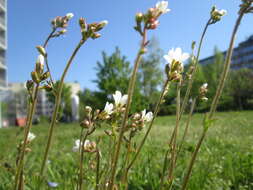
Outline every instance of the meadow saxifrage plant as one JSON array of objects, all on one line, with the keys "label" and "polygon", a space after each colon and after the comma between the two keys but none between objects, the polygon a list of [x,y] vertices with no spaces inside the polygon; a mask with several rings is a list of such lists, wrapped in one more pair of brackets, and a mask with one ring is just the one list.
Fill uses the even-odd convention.
[{"label": "meadow saxifrage plant", "polygon": [[[172,132],[168,136],[168,142],[163,147],[165,152],[162,170],[151,175],[157,175],[159,180],[153,188],[161,190],[179,188],[186,190],[200,149],[209,129],[215,121],[214,115],[227,78],[231,62],[235,37],[244,14],[253,13],[252,0],[242,0],[237,20],[232,35],[223,70],[214,97],[207,97],[208,83],[202,83],[198,86],[196,95],[192,93],[202,46],[208,27],[220,21],[227,11],[222,9],[220,10],[213,6],[208,20],[201,35],[197,51],[195,56],[196,41],[192,43],[192,51],[191,55],[182,51],[179,47],[170,49],[163,57],[166,61],[164,71],[165,79],[158,99],[155,106],[154,110],[150,111],[144,109],[132,112],[131,107],[135,88],[142,57],[147,51],[147,46],[149,42],[147,35],[149,30],[155,30],[159,25],[160,16],[170,11],[167,1],[158,1],[154,7],[150,8],[144,13],[136,13],[134,30],[142,37],[129,81],[127,93],[115,89],[115,93],[107,96],[108,98],[101,110],[85,104],[84,115],[80,124],[80,134],[73,139],[72,154],[78,159],[73,164],[75,170],[70,175],[72,188],[79,190],[87,189],[104,190],[126,190],[130,188],[131,178],[128,178],[135,172],[133,166],[141,158],[141,153],[157,117],[160,108],[165,99],[171,85],[176,86],[176,120]],[[60,79],[59,86],[55,86],[48,62],[48,54],[46,50],[49,41],[66,33],[68,24],[73,17],[73,13],[69,13],[64,16],[57,16],[51,22],[51,31],[43,44],[36,47],[38,54],[34,69],[31,73],[31,79],[26,82],[26,87],[28,94],[28,103],[27,124],[24,130],[24,137],[17,146],[16,166],[15,173],[14,190],[23,190],[28,182],[26,176],[25,159],[32,150],[31,144],[37,142],[36,135],[31,132],[39,91],[43,89],[55,95],[55,104],[49,128],[39,175],[39,179],[36,184],[36,189],[43,189],[45,184],[52,188],[63,188],[60,181],[55,182],[47,180],[45,173],[47,166],[51,176],[52,170],[48,164],[48,159],[52,145],[55,127],[59,118],[59,110],[62,103],[62,94],[65,78],[74,59],[80,49],[88,39],[96,39],[101,37],[100,31],[109,23],[105,20],[88,24],[84,18],[79,19],[81,37],[66,64]],[[212,103],[209,112],[204,115],[202,126],[202,132],[197,143],[194,147],[187,167],[183,168],[182,179],[177,177],[177,171],[180,164],[179,159],[184,153],[184,149],[190,129],[190,125],[196,106],[211,99]],[[182,116],[190,107],[181,139],[179,133]],[[190,64],[187,71],[183,64],[190,59]],[[185,94],[181,93],[184,86],[186,90]]]}]

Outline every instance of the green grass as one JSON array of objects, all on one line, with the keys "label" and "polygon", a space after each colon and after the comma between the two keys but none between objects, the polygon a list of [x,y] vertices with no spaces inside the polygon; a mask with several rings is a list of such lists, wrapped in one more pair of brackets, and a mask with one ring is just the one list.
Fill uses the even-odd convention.
[{"label": "green grass", "polygon": [[[194,190],[238,190],[253,189],[253,111],[246,112],[230,112],[218,113],[216,116],[217,120],[209,131],[206,139],[202,147],[189,185],[189,189]],[[159,117],[156,122],[140,157],[134,166],[130,173],[129,182],[129,189],[136,190],[145,190],[158,189],[165,151],[168,147],[168,143],[175,121],[175,116],[170,116],[166,117]],[[78,139],[80,131],[78,124],[61,124],[56,127],[53,143],[53,146],[51,150],[46,178],[47,181],[54,181],[59,183],[58,189],[73,189],[77,179],[78,158],[77,153],[71,152],[75,139]],[[17,128],[9,128],[5,129],[0,129],[0,190],[10,189],[13,182],[12,168],[8,170],[4,165],[8,164],[13,168],[15,165],[16,154],[17,152],[16,148],[22,137],[22,131]],[[32,152],[28,153],[26,157],[25,173],[26,177],[26,189],[36,189],[34,184],[38,175],[47,137],[48,123],[33,126],[32,131],[38,137],[32,142],[31,146]],[[176,171],[176,175],[174,189],[179,189],[185,169],[195,145],[201,132],[201,124],[203,115],[199,114],[194,114],[190,128],[190,132],[179,158]],[[95,171],[92,167],[95,154],[86,156],[85,185],[89,190],[94,184]],[[99,136],[102,138],[99,146],[102,151],[102,171],[107,162],[105,162],[108,152],[108,137],[104,135],[102,128],[94,136],[95,139]],[[186,117],[184,117],[180,127],[180,136],[182,133]],[[46,182],[42,189],[48,189]],[[140,134],[138,140],[143,135]]]}]

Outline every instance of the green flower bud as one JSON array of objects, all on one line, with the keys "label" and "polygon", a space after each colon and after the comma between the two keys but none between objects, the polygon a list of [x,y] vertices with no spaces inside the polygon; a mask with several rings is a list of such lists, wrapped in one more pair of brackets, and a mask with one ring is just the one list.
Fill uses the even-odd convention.
[{"label": "green flower bud", "polygon": [[37,72],[33,71],[32,73],[31,71],[31,77],[34,82],[38,84],[40,83],[40,80],[38,75]]},{"label": "green flower bud", "polygon": [[36,47],[39,53],[45,57],[46,55],[46,49],[45,51],[44,47],[40,46],[38,46]]}]

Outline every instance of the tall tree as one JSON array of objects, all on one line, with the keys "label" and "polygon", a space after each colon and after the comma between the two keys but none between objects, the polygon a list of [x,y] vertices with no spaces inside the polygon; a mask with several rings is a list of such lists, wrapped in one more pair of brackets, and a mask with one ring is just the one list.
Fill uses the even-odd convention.
[{"label": "tall tree", "polygon": [[[111,53],[113,54],[109,56],[104,52],[102,52],[102,62],[97,62],[97,67],[95,68],[97,72],[97,79],[93,81],[96,83],[99,90],[96,93],[96,98],[99,103],[96,103],[100,105],[105,105],[105,102],[109,100],[107,99],[112,99],[112,96],[108,96],[114,94],[116,90],[118,90],[125,94],[127,93],[129,79],[132,71],[132,69],[130,65],[130,62],[126,60],[126,57],[121,55],[119,48],[116,48],[114,53]],[[131,111],[139,111],[145,107],[146,105],[146,101],[141,92],[139,79],[138,81],[137,79],[137,84],[134,92],[133,101],[131,108]],[[99,108],[102,109],[102,107]]]},{"label": "tall tree", "polygon": [[97,72],[97,79],[95,80],[94,81],[99,89],[100,92],[105,94],[106,95],[112,94],[117,90],[124,92],[128,91],[127,90],[129,78],[131,73],[130,62],[127,61],[125,56],[122,56],[120,51],[118,47],[116,47],[115,52],[110,56],[109,56],[104,52],[102,52],[102,62],[97,61],[97,67],[95,68]]}]

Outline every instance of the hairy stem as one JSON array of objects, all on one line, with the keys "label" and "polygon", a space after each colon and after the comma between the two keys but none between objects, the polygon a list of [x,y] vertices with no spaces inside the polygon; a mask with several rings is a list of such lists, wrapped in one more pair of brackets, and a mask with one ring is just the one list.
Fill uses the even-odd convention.
[{"label": "hairy stem", "polygon": [[[191,91],[195,76],[196,70],[197,72],[197,67],[199,59],[199,57],[201,52],[202,46],[204,39],[206,33],[209,25],[210,25],[211,20],[210,18],[206,24],[201,36],[199,44],[196,58],[193,63],[193,70],[192,75],[189,81],[188,82],[186,93],[184,97],[183,102],[181,108],[180,115],[179,119],[181,120],[181,118],[186,108],[187,103],[189,100],[190,93]],[[171,147],[172,141],[173,140],[175,133],[175,129],[172,134],[170,139],[169,144]]]},{"label": "hairy stem", "polygon": [[191,78],[189,80],[186,93],[184,97],[183,102],[181,108],[180,115],[180,119],[184,112],[188,101],[189,101],[189,97],[192,87],[195,77],[195,75],[197,70],[197,66],[199,61],[199,57],[200,55],[203,42],[205,35],[207,31],[208,27],[210,24],[211,19],[210,18],[206,24],[201,36],[198,49],[196,59],[194,61],[193,70]]},{"label": "hairy stem", "polygon": [[[232,34],[228,51],[226,57],[225,62],[224,69],[222,73],[218,87],[210,109],[209,115],[209,119],[212,119],[213,115],[214,114],[220,97],[223,89],[224,88],[224,84],[229,70],[232,56],[234,44],[237,32],[242,19],[245,13],[246,12],[242,11],[237,19],[236,23],[233,30]],[[191,159],[190,163],[188,167],[187,172],[184,178],[182,188],[180,189],[185,190],[189,181],[191,174],[196,158],[201,146],[204,139],[206,135],[208,128],[204,129],[200,139],[199,140]]]},{"label": "hairy stem", "polygon": [[49,152],[51,144],[53,134],[55,125],[56,123],[58,112],[60,107],[62,90],[65,78],[68,70],[71,65],[72,62],[78,51],[84,43],[86,40],[87,39],[82,39],[78,44],[71,56],[67,63],[67,64],[61,77],[61,78],[58,89],[57,88],[56,100],[53,114],[52,119],[50,126],[48,137],[48,139],[44,155],[42,165],[41,164],[40,176],[42,177],[44,174],[45,167]]},{"label": "hairy stem", "polygon": [[174,129],[175,133],[172,144],[171,148],[170,146],[171,152],[171,159],[170,164],[171,164],[169,169],[168,176],[168,182],[171,186],[172,185],[174,177],[174,170],[176,166],[176,157],[177,149],[176,151],[177,145],[177,137],[179,125],[180,117],[180,95],[181,87],[181,83],[180,81],[177,85],[177,90],[176,107],[176,125]]},{"label": "hairy stem", "polygon": [[[47,70],[49,73],[50,80],[53,85],[53,81],[51,73],[48,62],[47,54],[46,52],[45,58],[45,62]],[[54,32],[55,34],[56,28],[54,28],[47,38],[45,42],[44,43],[43,47],[45,48],[47,45],[49,41],[53,36]]]},{"label": "hairy stem", "polygon": [[183,136],[181,140],[181,142],[179,146],[177,155],[179,154],[184,143],[186,137],[188,133],[189,126],[191,121],[193,112],[196,104],[196,98],[194,98],[191,104],[190,112],[188,116],[188,118],[186,124],[186,125]]},{"label": "hairy stem", "polygon": [[136,153],[131,161],[127,167],[127,172],[128,172],[135,162],[142,149],[143,145],[144,145],[149,134],[152,128],[154,122],[159,110],[160,106],[161,105],[165,95],[166,95],[167,92],[169,88],[170,83],[168,79],[167,79],[164,85],[163,89],[161,93],[158,101],[155,108],[153,117],[145,134],[138,148]]},{"label": "hairy stem", "polygon": [[111,173],[111,177],[109,183],[109,190],[112,190],[114,185],[115,176],[117,167],[118,160],[122,142],[124,133],[125,131],[127,121],[130,110],[132,98],[135,86],[136,78],[138,70],[139,65],[142,58],[143,52],[144,54],[144,49],[147,43],[146,40],[146,33],[147,29],[145,27],[142,37],[142,41],[140,49],[138,52],[136,60],[135,59],[134,69],[131,77],[130,80],[128,88],[128,97],[126,105],[126,110],[124,113],[122,124],[120,130],[119,135],[116,146],[115,152],[113,157],[113,161]]},{"label": "hairy stem", "polygon": [[99,149],[97,149],[96,154],[96,163],[97,161],[96,168],[96,185],[95,190],[99,190],[99,185],[100,175],[99,177],[100,169],[100,154]]},{"label": "hairy stem", "polygon": [[78,178],[79,180],[78,179],[79,183],[77,184],[79,184],[77,189],[80,190],[82,190],[83,178],[83,168],[84,152],[84,147],[83,147],[86,140],[89,134],[89,131],[87,131],[83,139],[80,139],[81,143],[80,145],[81,149],[80,156],[80,162],[79,169],[80,169]]},{"label": "hairy stem", "polygon": [[14,190],[16,190],[19,182],[20,176],[23,166],[24,159],[26,147],[29,133],[32,126],[32,122],[35,111],[36,106],[37,102],[37,98],[39,89],[39,84],[36,84],[36,85],[33,98],[31,105],[31,109],[29,109],[30,113],[28,114],[29,116],[27,124],[27,127],[25,129],[25,133],[22,148],[18,164],[18,166],[15,178]]},{"label": "hairy stem", "polygon": [[127,190],[128,186],[128,178],[127,180],[128,175],[128,171],[126,167],[128,166],[129,162],[130,155],[131,151],[131,140],[132,140],[130,136],[130,138],[127,146],[127,150],[124,166],[124,170],[122,178],[122,187],[126,190]]}]

